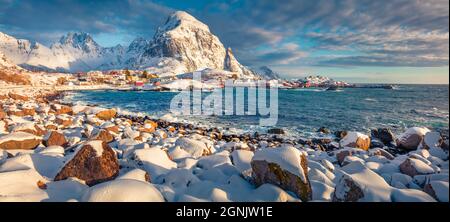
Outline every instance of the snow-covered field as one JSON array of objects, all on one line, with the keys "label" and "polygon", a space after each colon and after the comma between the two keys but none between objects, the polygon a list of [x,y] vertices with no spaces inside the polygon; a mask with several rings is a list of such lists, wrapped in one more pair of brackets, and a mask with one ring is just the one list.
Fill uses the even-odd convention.
[{"label": "snow-covered field", "polygon": [[150,201],[154,202],[175,201],[191,202],[200,201],[236,202],[249,201],[269,201],[294,202],[317,201],[402,202],[435,201],[448,202],[449,183],[448,136],[422,128],[411,128],[401,135],[394,135],[386,130],[378,130],[376,137],[356,132],[349,132],[331,140],[318,140],[299,141],[272,139],[272,135],[263,135],[253,138],[237,135],[231,136],[212,129],[197,128],[193,126],[118,114],[114,109],[76,105],[72,106],[61,104],[57,101],[47,101],[40,96],[45,90],[37,91],[22,87],[22,91],[0,91],[0,201]]}]

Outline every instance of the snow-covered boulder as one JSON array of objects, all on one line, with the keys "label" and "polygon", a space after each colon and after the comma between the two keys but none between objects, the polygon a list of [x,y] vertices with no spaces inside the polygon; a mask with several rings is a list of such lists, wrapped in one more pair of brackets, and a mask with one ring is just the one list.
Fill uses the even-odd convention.
[{"label": "snow-covered boulder", "polygon": [[114,137],[110,132],[110,131],[104,129],[100,129],[93,135],[91,139],[94,140],[99,140],[103,141],[107,143],[113,142],[115,138]]},{"label": "snow-covered boulder", "polygon": [[405,132],[397,138],[396,143],[397,143],[397,147],[408,150],[415,150],[421,143],[424,137],[430,130],[426,128],[417,127],[414,127],[410,128]]},{"label": "snow-covered boulder", "polygon": [[359,162],[353,162],[342,168],[343,175],[338,179],[333,197],[333,201],[338,202],[390,202],[391,200],[390,196],[392,189],[386,181],[380,176]]},{"label": "snow-covered boulder", "polygon": [[392,155],[392,154],[385,150],[380,148],[374,148],[376,149],[371,149],[370,152],[371,155],[382,156],[389,160],[392,160],[396,158]]},{"label": "snow-covered boulder", "polygon": [[160,192],[150,183],[144,182],[137,180],[123,179],[119,179],[99,184],[89,188],[82,196],[81,201],[86,202],[164,202],[164,199]]},{"label": "snow-covered boulder", "polygon": [[284,189],[291,191],[304,201],[312,200],[312,192],[308,177],[308,163],[305,155],[297,149],[289,146],[277,148],[268,148],[257,151],[253,157],[251,163],[254,182],[259,186],[265,183],[270,183],[279,186]]},{"label": "snow-covered boulder", "polygon": [[46,132],[34,123],[32,122],[24,122],[26,123],[21,123],[14,125],[11,131],[12,132],[24,132],[32,134],[38,136],[43,136]]},{"label": "snow-covered boulder", "polygon": [[441,202],[449,202],[449,182],[441,181],[431,181],[429,184],[425,185],[424,190],[427,193],[433,197],[437,200]]},{"label": "snow-covered boulder", "polygon": [[53,146],[60,146],[64,147],[68,146],[68,142],[65,136],[61,133],[57,131],[51,131],[46,134],[43,139],[43,143],[46,147]]},{"label": "snow-covered boulder", "polygon": [[391,196],[392,202],[437,202],[431,196],[424,192],[420,190],[414,189],[393,189]]},{"label": "snow-covered boulder", "polygon": [[5,172],[0,173],[0,202],[22,202],[26,201],[33,202],[38,202],[48,198],[48,194],[42,189],[38,188],[38,182],[45,183],[46,181],[38,172],[33,169],[29,169],[25,170],[21,170]]},{"label": "snow-covered boulder", "polygon": [[208,155],[212,152],[210,150],[204,142],[197,140],[183,137],[176,140],[175,145],[178,146],[183,149],[190,154],[195,158],[199,158],[199,157]]},{"label": "snow-covered boulder", "polygon": [[370,147],[371,142],[370,137],[361,133],[357,132],[348,132],[347,134],[340,142],[341,147],[345,147],[358,148],[365,150],[368,150]]},{"label": "snow-covered boulder", "polygon": [[231,154],[231,159],[234,166],[241,172],[247,171],[247,170],[251,169],[251,161],[254,155],[254,153],[250,151],[246,150],[234,150]]},{"label": "snow-covered boulder", "polygon": [[75,177],[85,181],[87,185],[91,186],[115,178],[119,172],[119,166],[117,157],[113,150],[105,143],[98,140],[89,141],[79,146],[71,158],[59,172],[54,179],[56,181],[66,179],[70,177]]},{"label": "snow-covered boulder", "polygon": [[438,147],[440,148],[443,142],[443,140],[439,132],[430,132],[426,133],[421,144],[422,145],[421,148],[429,150],[429,149]]},{"label": "snow-covered boulder", "polygon": [[0,149],[6,149],[4,150],[15,149],[23,149],[27,150],[34,149],[41,143],[42,138],[32,134],[24,132],[13,132],[15,133],[8,134],[0,137]]},{"label": "snow-covered boulder", "polygon": [[414,158],[407,158],[405,161],[400,164],[400,171],[404,174],[408,175],[412,177],[419,175],[431,174],[435,172],[435,170],[430,166],[423,162],[422,160]]},{"label": "snow-covered boulder", "polygon": [[150,176],[151,181],[155,181],[158,177],[169,172],[172,169],[177,167],[176,163],[169,159],[167,152],[159,148],[155,147],[154,148],[144,149],[139,149],[135,150],[134,155],[134,160],[137,165],[147,171]]}]

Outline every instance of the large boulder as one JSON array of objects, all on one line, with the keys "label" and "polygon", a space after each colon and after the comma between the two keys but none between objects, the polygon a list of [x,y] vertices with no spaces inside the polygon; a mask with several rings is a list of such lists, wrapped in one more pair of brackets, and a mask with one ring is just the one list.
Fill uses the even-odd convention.
[{"label": "large boulder", "polygon": [[59,146],[66,147],[68,146],[68,142],[63,134],[59,132],[55,131],[50,131],[52,132],[47,133],[43,140],[43,144],[47,147],[52,146]]},{"label": "large boulder", "polygon": [[421,160],[414,158],[407,158],[406,160],[401,163],[399,167],[401,172],[410,176],[413,177],[417,175],[423,175],[432,174],[435,172],[433,168],[425,163]]},{"label": "large boulder", "polygon": [[367,151],[370,147],[371,142],[370,137],[361,133],[357,132],[348,132],[347,134],[340,142],[341,147],[344,147],[359,148]]},{"label": "large boulder", "polygon": [[87,185],[91,186],[99,183],[113,179],[119,174],[119,165],[117,157],[115,153],[105,142],[98,140],[92,140],[94,141],[89,141],[79,146],[76,150],[72,157],[59,172],[54,179],[55,181],[64,180],[70,177],[75,177],[85,181]]},{"label": "large boulder", "polygon": [[418,148],[418,147],[422,142],[425,135],[430,131],[426,128],[416,127],[412,127],[414,128],[409,128],[408,130],[398,137],[396,141],[397,145],[397,147],[402,149],[409,150],[414,150]]},{"label": "large boulder", "polygon": [[356,161],[349,164],[342,168],[341,169],[343,173],[340,178],[338,178],[334,194],[333,195],[333,202],[387,202],[391,201],[391,195],[392,189],[388,183],[380,176],[365,166],[361,163]]},{"label": "large boulder", "polygon": [[41,142],[42,138],[29,133],[23,132],[14,132],[1,137],[0,138],[0,149],[8,150],[15,149],[23,149],[28,150],[35,149]]},{"label": "large boulder", "polygon": [[277,148],[267,148],[256,152],[251,161],[251,165],[253,172],[253,180],[256,185],[259,186],[266,183],[274,184],[284,189],[294,193],[303,201],[308,201],[312,199],[312,191],[308,176],[308,166],[306,156],[296,148],[288,146]]}]

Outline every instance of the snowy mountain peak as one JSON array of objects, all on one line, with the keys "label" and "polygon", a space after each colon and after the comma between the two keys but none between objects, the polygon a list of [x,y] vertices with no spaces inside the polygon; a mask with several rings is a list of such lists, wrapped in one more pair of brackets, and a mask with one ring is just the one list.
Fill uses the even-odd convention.
[{"label": "snowy mountain peak", "polygon": [[184,11],[177,11],[170,15],[165,24],[161,27],[160,27],[159,31],[167,31],[175,29],[179,27],[185,26],[186,27],[194,27],[202,29],[209,32],[209,27],[203,23],[201,22],[191,15]]},{"label": "snowy mountain peak", "polygon": [[62,37],[59,42],[53,44],[50,48],[43,45],[25,40],[19,40],[0,33],[0,51],[16,64],[29,69],[38,69],[75,72],[96,70],[127,69],[146,69],[161,76],[166,75],[175,75],[208,69],[223,70],[242,78],[256,78],[255,73],[238,62],[231,49],[224,46],[218,37],[211,33],[209,27],[184,11],[177,11],[168,17],[167,21],[159,28],[152,39],[137,38],[127,47],[118,46],[114,47],[102,47],[94,41],[90,34],[82,32],[70,32]]},{"label": "snowy mountain peak", "polygon": [[93,40],[92,36],[87,33],[82,32],[76,33],[78,32],[70,32],[66,35],[61,37],[60,41],[59,42],[60,44],[66,46],[70,46],[77,49],[81,49],[86,52],[89,53],[93,51],[98,51],[101,47]]},{"label": "snowy mountain peak", "polygon": [[263,67],[259,67],[256,71],[259,76],[265,79],[271,80],[274,79],[280,79],[280,75],[277,73],[273,71],[273,70],[266,66],[261,66]]},{"label": "snowy mountain peak", "polygon": [[150,44],[149,41],[141,37],[139,37],[132,41],[128,48],[128,52],[143,52],[149,45]]}]

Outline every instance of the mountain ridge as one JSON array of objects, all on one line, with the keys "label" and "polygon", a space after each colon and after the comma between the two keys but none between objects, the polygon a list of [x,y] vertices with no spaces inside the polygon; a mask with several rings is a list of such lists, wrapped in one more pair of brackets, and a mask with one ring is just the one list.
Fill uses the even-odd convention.
[{"label": "mountain ridge", "polygon": [[77,72],[81,71],[123,69],[150,70],[162,75],[169,75],[185,73],[202,70],[208,68],[233,72],[240,78],[257,78],[257,73],[239,63],[232,53],[231,49],[224,46],[218,37],[211,33],[209,27],[188,13],[181,11],[177,11],[168,17],[167,21],[157,29],[153,38],[149,40],[139,37],[132,41],[129,46],[102,47],[86,32],[70,32],[63,36],[56,42],[47,47],[39,43],[22,39],[20,40],[0,32],[0,51],[16,64],[24,68],[49,71]]}]

